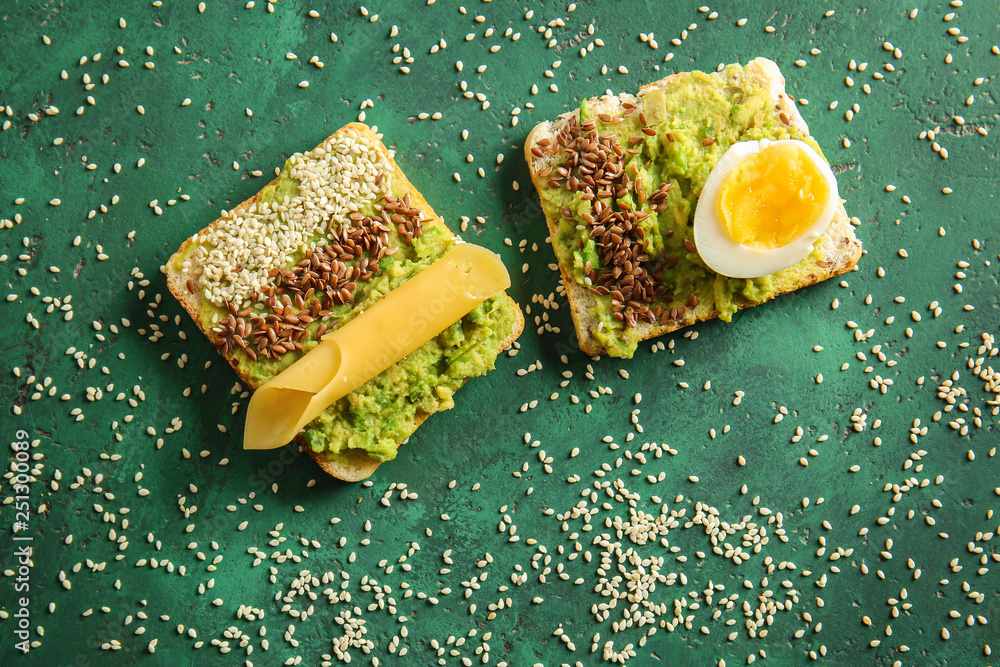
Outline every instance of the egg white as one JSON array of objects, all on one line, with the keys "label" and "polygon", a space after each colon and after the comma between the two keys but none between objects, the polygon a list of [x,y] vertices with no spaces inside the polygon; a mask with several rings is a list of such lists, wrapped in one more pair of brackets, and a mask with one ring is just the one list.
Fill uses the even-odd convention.
[{"label": "egg white", "polygon": [[[799,140],[770,140],[737,142],[729,148],[712,170],[699,198],[694,218],[694,238],[697,251],[707,266],[717,273],[734,278],[755,278],[771,274],[794,265],[809,255],[813,249],[813,243],[819,239],[831,222],[839,201],[836,178],[827,162],[809,145]],[[756,249],[734,241],[726,230],[718,213],[720,190],[732,171],[743,159],[769,146],[793,143],[807,155],[827,181],[829,194],[820,215],[807,230],[786,245],[772,249]]]}]

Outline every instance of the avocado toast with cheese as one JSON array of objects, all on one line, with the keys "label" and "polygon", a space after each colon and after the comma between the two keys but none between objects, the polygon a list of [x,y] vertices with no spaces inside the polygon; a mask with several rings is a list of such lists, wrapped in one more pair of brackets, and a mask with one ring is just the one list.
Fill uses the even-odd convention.
[{"label": "avocado toast with cheese", "polygon": [[643,87],[637,96],[625,94],[585,100],[580,108],[534,127],[525,144],[525,156],[542,204],[581,348],[586,354],[631,357],[640,341],[716,317],[728,321],[737,310],[761,304],[779,295],[834,277],[854,268],[862,249],[841,201],[832,221],[807,258],[781,271],[756,278],[728,278],[709,269],[699,256],[691,224],[701,191],[714,166],[731,145],[741,141],[798,139],[822,154],[784,86],[784,80],[775,62],[759,57],[745,66],[730,65],[715,73],[680,72]]},{"label": "avocado toast with cheese", "polygon": [[[456,243],[456,239],[399,168],[378,135],[362,124],[350,123],[308,153],[292,155],[274,181],[185,242],[165,266],[168,287],[249,388],[256,389],[302,357],[327,333],[358,317],[380,299],[431,265]],[[523,328],[523,317],[518,307],[504,292],[490,298],[421,347],[327,408],[297,438],[303,447],[329,474],[349,482],[364,479],[382,462],[393,459],[398,448],[430,414],[453,407],[453,394],[466,380],[491,370],[499,353],[514,341]]]}]

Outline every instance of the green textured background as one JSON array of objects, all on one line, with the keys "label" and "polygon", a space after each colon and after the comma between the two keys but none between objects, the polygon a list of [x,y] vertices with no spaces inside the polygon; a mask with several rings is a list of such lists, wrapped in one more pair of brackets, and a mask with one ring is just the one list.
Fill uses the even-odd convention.
[{"label": "green textured background", "polygon": [[[617,632],[591,615],[601,548],[591,543],[609,517],[629,517],[626,499],[580,495],[596,482],[622,480],[646,512],[659,513],[653,494],[690,518],[698,501],[716,508],[724,521],[783,519],[787,543],[775,538],[739,567],[713,553],[704,529],[676,527],[665,537],[679,550],[618,540],[688,580],[649,593],[672,616],[676,600],[698,601],[691,628],[658,629],[628,664],[645,665],[785,664],[884,665],[990,665],[1000,647],[998,533],[998,421],[986,400],[997,400],[965,367],[986,333],[998,332],[997,76],[1000,11],[995,3],[802,2],[726,4],[713,21],[693,3],[544,3],[474,2],[370,3],[371,22],[355,4],[328,2],[222,2],[115,2],[4,2],[0,10],[0,100],[12,125],[0,134],[0,218],[19,221],[0,231],[0,277],[12,298],[2,302],[3,438],[27,429],[36,443],[28,536],[35,551],[30,575],[31,653],[15,650],[15,547],[9,474],[0,507],[0,663],[38,665],[165,664],[319,664],[340,630],[333,617],[357,605],[382,665],[482,664],[483,635],[490,631],[488,664],[601,664],[590,642],[638,643],[646,628]],[[411,181],[455,230],[461,215],[486,218],[462,236],[501,252],[513,274],[512,296],[530,313],[519,354],[459,392],[454,410],[435,416],[366,487],[330,480],[292,450],[244,453],[240,447],[244,399],[230,393],[235,377],[168,294],[159,267],[185,238],[261,187],[289,154],[310,148],[357,115],[369,97],[366,122],[377,125]],[[778,61],[816,139],[840,172],[840,188],[867,251],[857,272],[720,321],[662,340],[676,347],[654,354],[645,343],[632,361],[590,360],[577,350],[567,309],[547,311],[557,333],[536,334],[534,295],[556,292],[558,278],[520,148],[530,127],[606,90],[631,91],[670,72],[747,60],[759,55]],[[302,570],[349,575],[350,604],[298,598],[290,606],[316,612],[302,623],[276,602]],[[964,436],[932,416],[944,406],[935,388],[955,371],[984,422]],[[742,605],[769,590],[785,601],[784,580],[799,593],[790,611],[777,614],[765,637],[748,637]],[[701,596],[710,579],[739,600],[716,620]],[[376,595],[361,586],[366,574],[391,588],[397,611],[368,610]],[[556,517],[583,501],[598,508],[591,532]],[[233,626],[250,637],[251,655],[234,640],[227,655],[211,642]],[[677,451],[642,463],[626,458],[648,440]],[[42,297],[70,297],[74,318],[47,312]],[[895,498],[882,487],[912,478],[931,482]],[[413,52],[408,76],[392,63],[396,43]],[[945,161],[917,134],[937,127]],[[795,564],[764,581],[766,557]],[[235,618],[240,604],[264,609],[264,621]],[[96,362],[83,371],[65,351],[72,345]],[[379,503],[395,482],[416,497]],[[850,428],[856,407],[868,413],[863,432]],[[516,527],[517,543],[497,527],[507,514]],[[884,394],[869,384],[875,374],[894,381]],[[462,79],[491,106],[461,96]],[[404,658],[389,650],[405,624]],[[928,429],[915,445],[909,437],[916,418]],[[552,49],[537,27],[555,20]],[[582,59],[577,51],[597,37],[605,43]],[[858,343],[848,320],[874,335]],[[876,343],[896,366],[888,367],[870,351]],[[577,543],[594,561],[567,558]],[[515,372],[538,360],[543,367],[520,378]],[[254,568],[251,546],[271,557]],[[31,122],[49,104],[61,113]],[[87,386],[102,389],[101,400],[87,401]],[[353,665],[374,662],[353,648]],[[468,599],[467,583],[488,572]],[[439,663],[432,639],[448,648]],[[657,50],[638,36],[653,31]],[[277,562],[288,549],[302,560]],[[553,634],[560,626],[576,651]],[[837,547],[854,552],[832,562]],[[519,565],[528,579],[511,583]],[[175,416],[184,427],[166,435]],[[155,323],[164,338],[149,342]]]}]

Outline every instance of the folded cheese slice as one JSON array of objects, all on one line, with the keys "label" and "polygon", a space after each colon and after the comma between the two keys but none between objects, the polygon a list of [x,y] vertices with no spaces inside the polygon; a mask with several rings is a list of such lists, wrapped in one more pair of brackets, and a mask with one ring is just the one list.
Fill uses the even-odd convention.
[{"label": "folded cheese slice", "polygon": [[337,329],[323,336],[319,344],[288,368],[257,389],[250,400],[244,432],[244,449],[271,449],[283,446],[329,406],[431,340],[482,302],[510,286],[510,277],[499,256],[486,248],[466,243],[458,243],[433,264],[387,295],[375,305]]}]

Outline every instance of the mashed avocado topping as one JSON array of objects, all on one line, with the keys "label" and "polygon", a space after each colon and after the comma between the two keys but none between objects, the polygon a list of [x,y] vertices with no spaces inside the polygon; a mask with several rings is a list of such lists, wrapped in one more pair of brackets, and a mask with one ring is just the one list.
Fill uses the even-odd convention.
[{"label": "mashed avocado topping", "polygon": [[[449,328],[393,366],[330,406],[303,430],[302,437],[314,452],[330,459],[349,449],[361,449],[378,462],[394,459],[398,445],[409,437],[426,415],[453,407],[452,394],[468,379],[493,369],[501,341],[510,334],[516,318],[512,304],[503,292],[487,300]],[[417,218],[416,234],[409,236],[394,223],[381,228],[381,252],[378,241],[344,262],[350,275],[351,267],[363,267],[358,278],[340,284],[350,295],[337,294],[338,302],[327,300],[322,308],[313,303],[322,299],[322,292],[294,304],[295,310],[316,315],[309,322],[301,321],[304,331],[287,350],[276,353],[264,342],[266,352],[258,354],[254,345],[243,347],[233,342],[243,329],[275,312],[264,299],[242,309],[219,307],[203,298],[199,315],[204,329],[222,330],[219,345],[253,389],[265,383],[309,351],[326,331],[331,331],[358,316],[388,293],[434,263],[455,243],[449,231],[438,221]],[[263,188],[256,202],[276,207],[299,193],[300,184],[292,175],[290,159],[275,182]],[[334,236],[320,233],[309,238],[284,267],[289,272],[306,257],[306,248],[316,255]],[[387,200],[362,203],[348,227],[371,224],[369,216],[377,222]],[[411,198],[393,182],[390,196],[409,207]],[[174,258],[177,268],[192,253],[196,243],[187,252]],[[277,300],[270,302],[280,313],[282,304]],[[285,276],[284,285],[299,279]],[[407,208],[399,208],[405,217]]]},{"label": "mashed avocado topping", "polygon": [[739,141],[798,138],[820,151],[814,140],[781,120],[772,105],[769,92],[737,65],[731,65],[715,76],[697,71],[681,75],[665,87],[646,92],[641,112],[626,105],[622,115],[595,114],[584,100],[579,118],[561,131],[557,145],[543,147],[556,156],[551,169],[543,171],[539,189],[547,218],[558,221],[554,245],[561,266],[567,267],[573,280],[593,292],[597,305],[591,310],[599,323],[591,333],[611,356],[632,357],[641,336],[636,323],[692,323],[698,315],[718,310],[720,318],[728,322],[741,305],[766,301],[787,285],[794,285],[806,274],[814,272],[819,252],[776,274],[752,279],[733,279],[715,273],[704,264],[695,248],[692,224],[697,200],[713,167],[730,146]]}]

